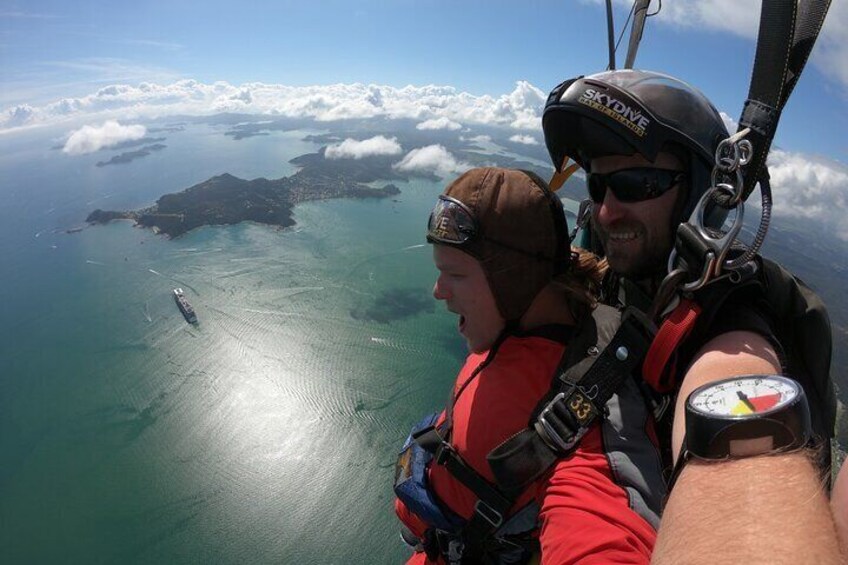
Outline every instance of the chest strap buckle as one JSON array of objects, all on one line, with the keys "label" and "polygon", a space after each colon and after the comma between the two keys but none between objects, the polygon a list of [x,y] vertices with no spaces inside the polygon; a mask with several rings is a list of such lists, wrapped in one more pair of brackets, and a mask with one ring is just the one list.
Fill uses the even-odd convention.
[{"label": "chest strap buckle", "polygon": [[475,513],[488,522],[493,528],[497,529],[503,522],[503,515],[491,506],[485,503],[482,499],[478,499],[474,506]]},{"label": "chest strap buckle", "polygon": [[551,448],[563,454],[568,453],[576,447],[591,425],[600,413],[592,401],[592,397],[581,387],[572,384],[570,390],[558,393],[545,407],[541,412],[535,425],[536,431]]}]

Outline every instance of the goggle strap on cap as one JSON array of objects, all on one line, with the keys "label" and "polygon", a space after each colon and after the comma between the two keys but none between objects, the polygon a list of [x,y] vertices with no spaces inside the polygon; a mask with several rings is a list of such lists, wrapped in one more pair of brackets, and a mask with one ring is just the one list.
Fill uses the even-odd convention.
[{"label": "goggle strap on cap", "polygon": [[441,194],[428,219],[427,236],[428,241],[454,245],[461,245],[478,235],[477,223],[470,209],[462,201]]},{"label": "goggle strap on cap", "polygon": [[[522,170],[547,197],[554,224],[554,230],[557,235],[557,248],[553,257],[544,254],[531,252],[484,235],[480,231],[475,217],[471,210],[460,200],[443,194],[439,198],[428,219],[427,240],[432,243],[440,243],[460,247],[477,238],[511,251],[545,262],[553,262],[557,273],[566,272],[572,262],[566,220],[557,196],[537,174],[531,171]],[[579,167],[576,163],[566,168],[563,182]]]}]

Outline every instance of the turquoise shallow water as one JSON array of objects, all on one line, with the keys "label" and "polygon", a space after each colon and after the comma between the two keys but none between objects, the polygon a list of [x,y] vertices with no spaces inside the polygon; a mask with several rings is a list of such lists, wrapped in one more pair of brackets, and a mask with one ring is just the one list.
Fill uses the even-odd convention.
[{"label": "turquoise shallow water", "polygon": [[[80,224],[90,209],[146,206],[157,197],[226,171],[248,178],[292,174],[288,159],[314,148],[299,141],[304,132],[234,141],[203,125],[169,136],[166,150],[127,165],[95,168],[103,153],[71,158],[51,149],[50,132],[12,141],[3,138],[2,255],[4,270],[0,357],[0,549],[4,562],[220,562],[396,562],[404,555],[391,509],[390,485],[394,453],[418,414],[439,406],[458,366],[463,345],[454,336],[455,321],[428,297],[433,272],[422,235],[427,210],[440,187],[433,183],[408,183],[397,200],[329,201],[298,206],[295,229],[281,230],[252,224],[200,229],[172,242],[120,222],[67,235],[63,230]],[[185,324],[169,292],[182,285],[201,318],[197,329]],[[382,293],[395,291],[395,308],[377,308]],[[406,307],[408,316],[388,322],[372,320],[396,315]]]}]

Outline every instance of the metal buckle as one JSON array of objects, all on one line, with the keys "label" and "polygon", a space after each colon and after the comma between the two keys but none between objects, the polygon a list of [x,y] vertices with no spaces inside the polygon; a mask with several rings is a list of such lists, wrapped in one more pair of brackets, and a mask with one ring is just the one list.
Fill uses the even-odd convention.
[{"label": "metal buckle", "polygon": [[[750,131],[749,127],[720,142],[715,152],[715,164],[711,176],[711,185],[698,202],[686,223],[694,229],[696,236],[708,250],[702,265],[696,266],[702,270],[697,279],[680,286],[684,292],[692,292],[699,289],[714,279],[722,275],[722,271],[734,271],[744,265],[753,255],[762,243],[762,237],[759,230],[753,245],[742,258],[734,260],[725,260],[728,252],[742,228],[744,216],[744,179],[741,169],[749,163],[753,154],[753,145],[745,137]],[[705,212],[708,202],[720,193],[728,198],[724,206],[735,209],[735,216],[728,232],[718,237],[711,234],[705,229]],[[672,273],[677,269],[678,249],[673,249],[668,261],[668,272]],[[769,223],[765,200],[760,228]]]},{"label": "metal buckle", "polygon": [[[682,285],[682,291],[691,292],[699,289],[712,279],[720,275],[723,268],[726,267],[725,258],[733,242],[743,227],[744,213],[744,203],[740,202],[736,207],[736,214],[731,227],[728,232],[719,237],[713,237],[704,227],[704,215],[706,206],[715,191],[723,191],[734,195],[733,188],[728,185],[720,184],[705,192],[697,204],[690,217],[688,222],[695,230],[698,237],[710,250],[707,254],[707,259],[702,266],[701,274],[697,280]],[[672,249],[668,262],[668,269],[671,273],[676,268],[678,253],[676,249]]]},{"label": "metal buckle", "polygon": [[474,506],[475,513],[479,514],[484,519],[495,528],[499,528],[503,521],[503,515],[483,501],[478,499]]},{"label": "metal buckle", "polygon": [[[570,413],[564,399],[570,398],[576,390],[580,390],[577,386],[572,384],[568,393],[560,392],[549,402],[541,412],[537,420],[536,429],[544,441],[555,450],[566,453],[572,450],[589,429],[585,426],[578,426],[575,431],[572,426],[554,413],[554,406],[562,401],[562,408],[566,413]],[[568,429],[571,433],[569,437],[562,437],[552,423],[556,423],[562,428]],[[587,396],[581,389],[581,394]]]},{"label": "metal buckle", "polygon": [[448,456],[454,452],[452,445],[446,441],[442,441],[442,442],[435,452],[435,460],[437,464],[442,465],[447,461]]},{"label": "metal buckle", "polygon": [[459,540],[453,539],[448,542],[447,560],[450,565],[459,564],[462,562],[462,558],[464,551],[465,544]]},{"label": "metal buckle", "polygon": [[[440,555],[446,559],[449,565],[457,565],[461,563],[465,545],[463,541],[457,537],[455,533],[436,529],[435,536],[436,547]],[[439,555],[430,555],[428,552],[428,559],[435,561]]]},{"label": "metal buckle", "polygon": [[569,235],[569,242],[573,242],[579,230],[584,228],[589,221],[592,215],[594,203],[591,199],[588,198],[581,201],[579,207],[576,217],[575,225],[570,234]]}]

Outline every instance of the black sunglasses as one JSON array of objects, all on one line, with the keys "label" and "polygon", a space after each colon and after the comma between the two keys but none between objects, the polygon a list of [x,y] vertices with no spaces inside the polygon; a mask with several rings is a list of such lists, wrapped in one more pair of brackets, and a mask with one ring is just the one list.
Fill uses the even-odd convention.
[{"label": "black sunglasses", "polygon": [[618,201],[629,203],[644,201],[658,197],[672,188],[686,178],[686,173],[678,170],[670,170],[645,167],[625,169],[606,174],[596,173],[588,173],[586,178],[589,195],[595,203],[603,203],[608,186]]}]

